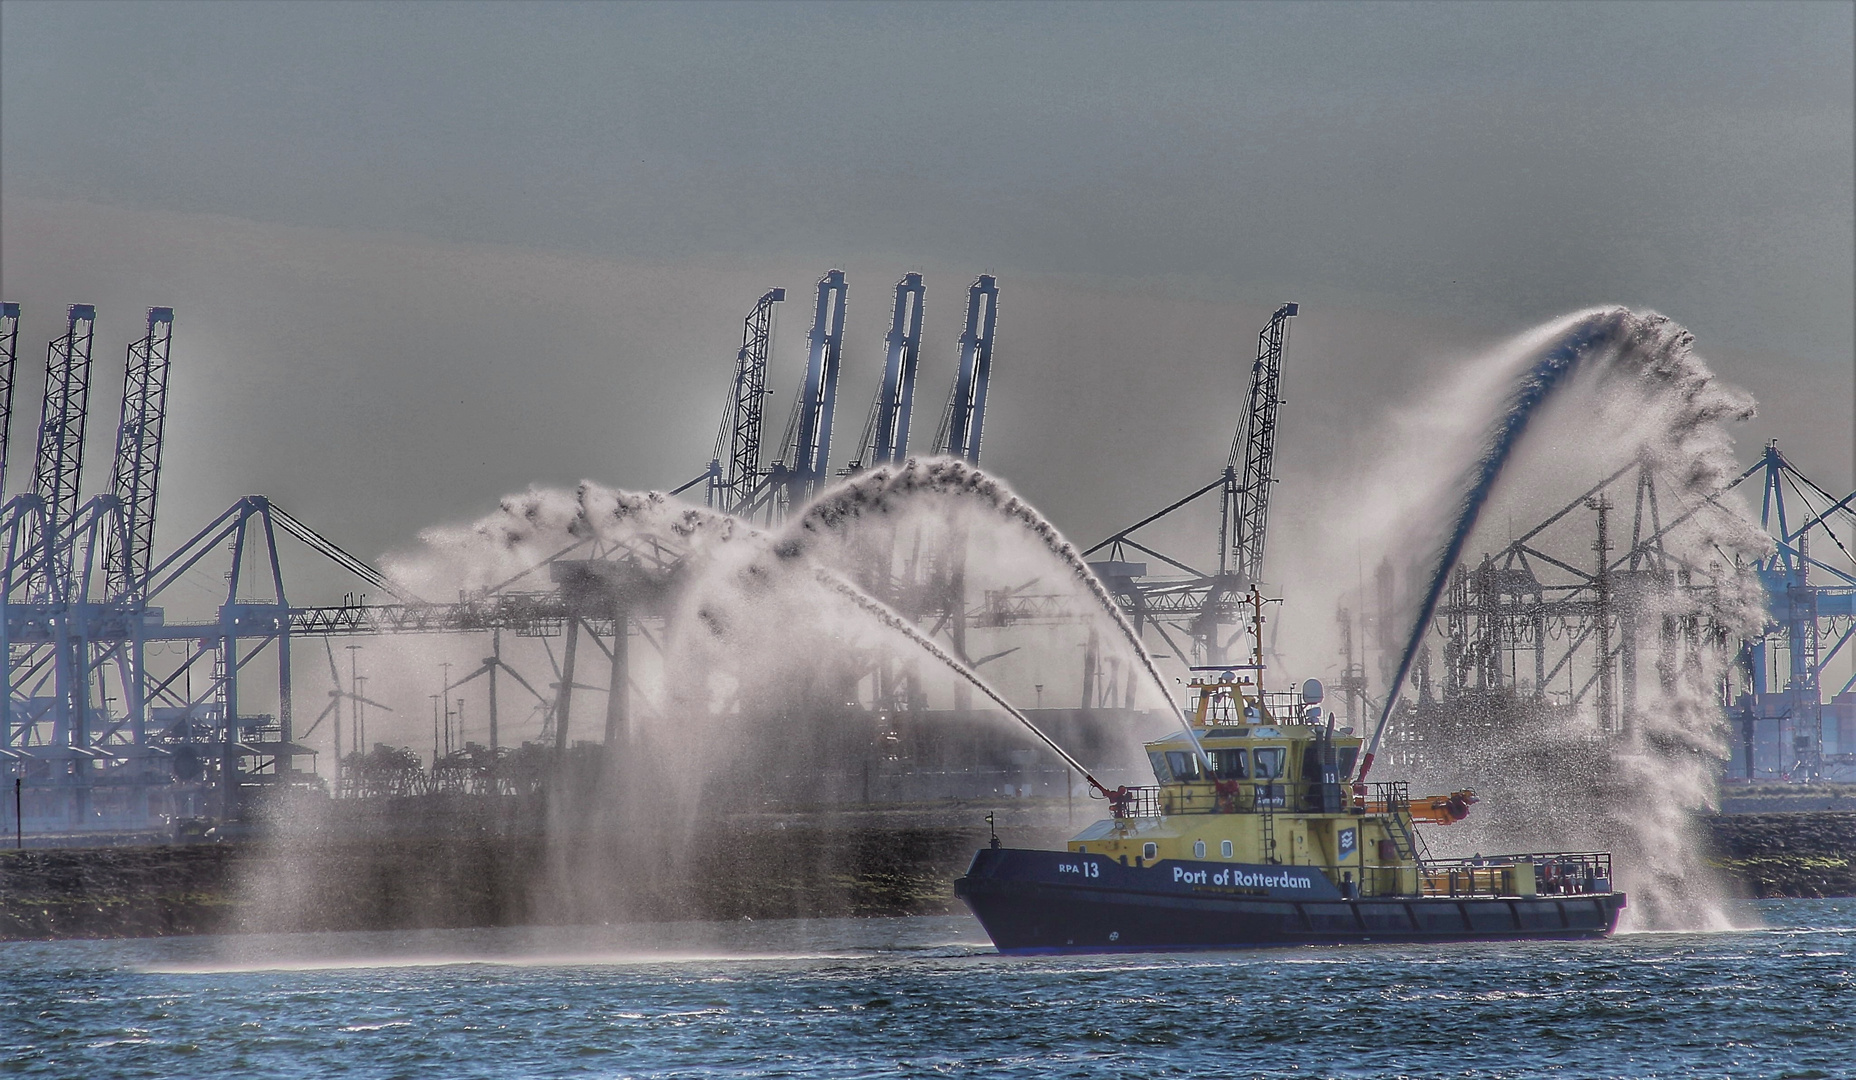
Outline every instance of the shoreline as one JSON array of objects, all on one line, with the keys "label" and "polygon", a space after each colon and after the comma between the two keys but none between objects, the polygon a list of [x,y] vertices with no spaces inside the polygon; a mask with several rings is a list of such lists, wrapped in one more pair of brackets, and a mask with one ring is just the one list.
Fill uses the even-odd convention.
[{"label": "shoreline", "polygon": [[[393,930],[628,922],[931,915],[961,911],[950,884],[989,836],[984,828],[945,823],[976,817],[973,806],[802,815],[748,814],[674,838],[592,838],[552,846],[539,834],[380,835],[142,846],[39,848],[0,851],[0,940],[134,937],[253,932]],[[1856,896],[1856,810],[1709,815],[1700,819],[1713,848],[1708,861],[1749,899]],[[998,831],[1008,846],[1060,844],[1068,828],[1062,808],[1020,806],[1001,813]],[[621,868],[639,865],[652,872],[627,874]]]}]

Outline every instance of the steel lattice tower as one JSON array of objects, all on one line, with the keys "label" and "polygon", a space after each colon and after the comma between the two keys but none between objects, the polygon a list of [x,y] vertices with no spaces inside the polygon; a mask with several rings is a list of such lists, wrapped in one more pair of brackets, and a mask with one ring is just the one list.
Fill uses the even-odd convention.
[{"label": "steel lattice tower", "polygon": [[0,304],[0,491],[3,491],[8,459],[8,439],[14,392],[20,307],[17,303],[7,302]]},{"label": "steel lattice tower", "polygon": [[93,305],[74,305],[69,308],[67,334],[50,342],[44,403],[38,439],[33,492],[44,504],[43,544],[48,556],[34,574],[31,594],[44,602],[59,603],[70,577],[73,548],[67,532],[77,511],[81,477],[95,312]]},{"label": "steel lattice tower", "polygon": [[1280,306],[1260,333],[1257,356],[1253,366],[1247,410],[1232,447],[1226,470],[1220,545],[1220,573],[1235,573],[1244,583],[1260,580],[1264,554],[1277,413],[1280,403],[1280,375],[1288,319],[1298,313],[1298,304],[1291,303]]},{"label": "steel lattice tower", "polygon": [[165,418],[173,311],[169,308],[153,308],[148,311],[147,335],[128,346],[125,385],[111,488],[122,520],[120,529],[110,530],[105,558],[106,594],[113,601],[137,594],[150,565],[154,534],[156,503]]},{"label": "steel lattice tower", "polygon": [[744,321],[743,340],[737,359],[737,368],[718,435],[709,475],[708,506],[729,513],[742,513],[751,505],[761,476],[762,432],[775,304],[785,300],[784,288],[769,289]]}]

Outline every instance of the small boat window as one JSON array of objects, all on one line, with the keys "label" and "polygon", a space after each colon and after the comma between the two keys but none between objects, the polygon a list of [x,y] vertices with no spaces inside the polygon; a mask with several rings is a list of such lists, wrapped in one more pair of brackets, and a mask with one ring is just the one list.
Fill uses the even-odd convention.
[{"label": "small boat window", "polygon": [[1247,751],[1241,747],[1230,749],[1215,749],[1208,752],[1212,759],[1215,778],[1223,780],[1240,780],[1248,778]]},{"label": "small boat window", "polygon": [[1207,848],[1205,843],[1202,839],[1194,842],[1194,857],[1198,859],[1202,859],[1206,857]]},{"label": "small boat window", "polygon": [[1234,857],[1234,846],[1232,841],[1228,840],[1221,841],[1221,856],[1228,859]]},{"label": "small boat window", "polygon": [[1255,768],[1255,776],[1259,779],[1276,779],[1282,776],[1286,750],[1281,747],[1259,747],[1254,750]]},{"label": "small boat window", "polygon": [[1143,857],[1146,859],[1154,859],[1157,855],[1157,844],[1153,842],[1146,842],[1143,847]]},{"label": "small boat window", "polygon": [[1168,768],[1174,780],[1182,782],[1195,782],[1201,780],[1200,764],[1196,754],[1189,751],[1166,751],[1165,755]]}]

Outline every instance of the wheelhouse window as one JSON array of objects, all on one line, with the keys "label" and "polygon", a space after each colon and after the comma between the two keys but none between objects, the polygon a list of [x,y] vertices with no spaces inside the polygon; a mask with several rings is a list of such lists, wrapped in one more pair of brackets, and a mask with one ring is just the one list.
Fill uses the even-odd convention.
[{"label": "wheelhouse window", "polygon": [[1184,782],[1196,782],[1202,779],[1199,759],[1196,754],[1189,751],[1165,751],[1165,757],[1168,770],[1175,781]]},{"label": "wheelhouse window", "polygon": [[1255,775],[1257,779],[1271,780],[1281,778],[1287,751],[1282,747],[1259,747],[1254,750]]},{"label": "wheelhouse window", "polygon": [[1211,749],[1208,753],[1212,760],[1215,778],[1221,780],[1240,780],[1248,778],[1248,751],[1243,748],[1231,748],[1227,749]]}]

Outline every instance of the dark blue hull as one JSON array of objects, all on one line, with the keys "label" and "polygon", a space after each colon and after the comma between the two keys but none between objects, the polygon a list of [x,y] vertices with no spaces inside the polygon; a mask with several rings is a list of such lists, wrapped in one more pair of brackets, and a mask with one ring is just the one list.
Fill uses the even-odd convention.
[{"label": "dark blue hull", "polygon": [[954,886],[1002,953],[1015,954],[1223,949],[1317,944],[1601,938],[1613,932],[1626,897],[1614,892],[1528,897],[1383,897],[1349,900],[1316,868],[1169,861],[1142,868],[1125,867],[1101,857],[1060,852],[984,848]]}]

